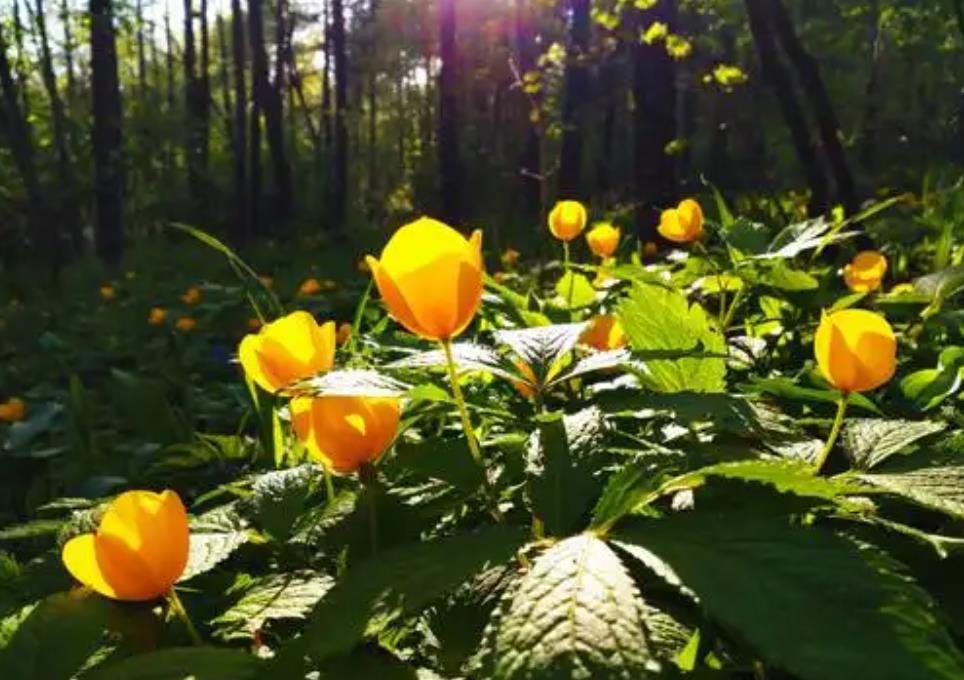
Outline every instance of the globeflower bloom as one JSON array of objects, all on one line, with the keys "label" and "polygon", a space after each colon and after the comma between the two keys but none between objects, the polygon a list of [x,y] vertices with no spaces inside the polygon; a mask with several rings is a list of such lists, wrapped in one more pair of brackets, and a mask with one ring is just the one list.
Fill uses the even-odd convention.
[{"label": "globeflower bloom", "polygon": [[248,377],[265,390],[274,393],[294,381],[312,376],[330,370],[334,362],[335,344],[335,324],[331,321],[319,326],[312,315],[304,311],[297,311],[261,327],[260,333],[246,335],[240,344],[238,353],[240,361]]},{"label": "globeflower bloom", "polygon": [[457,336],[471,323],[481,304],[483,273],[481,249],[482,234],[477,229],[468,240],[454,229],[434,219],[423,217],[398,229],[384,248],[380,260],[368,255],[367,260],[384,303],[393,317],[409,331],[425,339],[447,341]]},{"label": "globeflower bloom", "polygon": [[151,325],[156,326],[164,324],[167,318],[167,311],[163,308],[159,307],[155,307],[150,310],[148,317],[148,323]]},{"label": "globeflower bloom", "polygon": [[561,241],[568,242],[576,238],[584,229],[588,220],[587,210],[582,203],[572,200],[564,200],[556,203],[548,218],[548,226],[554,237]]},{"label": "globeflower bloom", "polygon": [[175,328],[180,331],[185,332],[193,331],[197,325],[197,321],[191,317],[185,316],[177,319],[175,323]]},{"label": "globeflower bloom", "polygon": [[191,287],[180,297],[181,301],[185,304],[191,306],[198,304],[202,297],[202,293],[200,289],[196,287]]},{"label": "globeflower bloom", "polygon": [[587,329],[583,333],[580,339],[582,343],[600,351],[605,351],[619,349],[625,346],[628,340],[620,321],[613,315],[601,315],[594,318]]},{"label": "globeflower bloom", "polygon": [[621,235],[621,230],[617,227],[608,222],[598,224],[588,232],[586,238],[591,251],[597,256],[604,259],[612,257],[618,247]]},{"label": "globeflower bloom", "polygon": [[502,266],[506,269],[511,269],[516,266],[520,258],[520,252],[512,248],[508,248],[501,254],[500,259]]},{"label": "globeflower bloom", "polygon": [[315,278],[308,278],[299,286],[299,295],[306,296],[316,295],[322,291],[322,284]]},{"label": "globeflower bloom", "polygon": [[330,469],[340,474],[348,474],[356,471],[365,464],[376,462],[390,446],[396,435],[400,420],[401,405],[397,398],[387,397],[326,396],[322,397],[298,397],[291,401],[292,422],[295,433],[311,455]]},{"label": "globeflower bloom", "polygon": [[62,551],[62,560],[66,568],[76,580],[100,594],[115,600],[136,601],[152,600],[167,593],[183,573],[188,560],[189,534],[187,514],[179,496],[173,491],[167,490],[160,494],[147,491],[129,491],[118,496],[109,506],[102,518],[96,532],[76,536],[66,543]]},{"label": "globeflower bloom", "polygon": [[3,403],[0,403],[0,421],[15,422],[23,420],[26,414],[26,408],[25,404],[21,399],[14,397]]},{"label": "globeflower bloom", "polygon": [[814,346],[817,363],[823,375],[833,387],[845,393],[870,391],[887,382],[894,374],[896,367],[896,339],[892,328],[884,317],[869,311],[860,309],[846,309],[824,315],[816,332]]},{"label": "globeflower bloom", "polygon": [[336,335],[337,345],[343,345],[349,342],[352,336],[352,323],[344,322],[338,326]]},{"label": "globeflower bloom", "polygon": [[675,208],[664,210],[661,215],[658,231],[664,238],[677,243],[687,243],[701,238],[703,231],[703,214],[699,203],[692,199],[685,199]]},{"label": "globeflower bloom", "polygon": [[879,288],[888,267],[887,259],[880,253],[876,251],[862,251],[856,255],[852,261],[843,268],[844,280],[849,289],[855,292],[870,292]]},{"label": "globeflower bloom", "polygon": [[116,291],[113,286],[107,284],[100,286],[99,292],[102,299],[106,300],[110,300],[116,298]]}]

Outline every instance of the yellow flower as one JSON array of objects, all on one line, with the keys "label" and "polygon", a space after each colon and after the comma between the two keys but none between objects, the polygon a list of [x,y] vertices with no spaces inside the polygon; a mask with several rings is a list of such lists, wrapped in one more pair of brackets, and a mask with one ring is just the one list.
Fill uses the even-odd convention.
[{"label": "yellow flower", "polygon": [[197,321],[191,317],[187,316],[184,316],[177,319],[175,323],[175,328],[180,331],[185,332],[193,331],[197,325]]},{"label": "yellow flower", "polygon": [[352,334],[352,323],[344,322],[337,327],[336,341],[340,345],[344,345],[350,341]]},{"label": "yellow flower", "polygon": [[654,242],[647,242],[643,244],[642,252],[644,257],[649,258],[655,257],[658,253],[658,245]]},{"label": "yellow flower", "polygon": [[272,289],[274,285],[274,278],[268,275],[259,275],[258,278],[259,281],[265,288]]},{"label": "yellow flower", "polygon": [[549,228],[554,237],[562,241],[571,241],[580,235],[586,225],[588,218],[587,210],[583,204],[577,201],[570,200],[558,201],[548,216]]},{"label": "yellow flower", "polygon": [[658,231],[665,238],[676,243],[685,243],[699,239],[703,233],[703,214],[700,206],[694,199],[685,199],[675,208],[666,209],[662,212]]},{"label": "yellow flower", "polygon": [[303,311],[297,311],[264,326],[259,333],[246,335],[239,346],[239,358],[247,376],[266,391],[274,393],[294,381],[305,378],[330,370],[334,362],[335,344],[335,324],[331,321],[319,326],[312,315]]},{"label": "yellow flower", "polygon": [[299,288],[299,295],[306,296],[316,295],[322,291],[321,283],[315,278],[308,278],[303,282]]},{"label": "yellow flower", "polygon": [[627,337],[619,320],[614,315],[601,315],[594,318],[587,329],[583,333],[580,339],[582,343],[600,351],[619,349],[627,344]]},{"label": "yellow flower", "polygon": [[0,403],[0,421],[13,422],[24,420],[26,413],[25,403],[21,399],[14,397],[3,403]]},{"label": "yellow flower", "polygon": [[150,325],[157,326],[165,323],[167,316],[167,311],[161,307],[155,307],[150,310],[148,317],[148,322]]},{"label": "yellow flower", "polygon": [[500,259],[503,267],[510,270],[516,266],[520,258],[520,254],[516,249],[508,248],[501,254]]},{"label": "yellow flower", "polygon": [[852,261],[844,267],[844,280],[849,289],[855,292],[870,292],[879,288],[888,267],[886,258],[880,253],[876,251],[862,251],[856,255]]},{"label": "yellow flower", "polygon": [[400,419],[400,402],[397,398],[330,396],[318,398],[300,397],[291,401],[292,424],[299,440],[303,442],[311,455],[337,473],[347,474],[355,471],[364,464],[377,461],[390,446],[395,437]]},{"label": "yellow flower", "polygon": [[483,272],[481,249],[482,232],[477,229],[468,240],[454,229],[438,221],[424,217],[400,228],[387,243],[380,260],[370,256],[367,260],[384,303],[394,318],[409,331],[425,339],[448,340],[458,335],[471,323],[481,303]]},{"label": "yellow flower", "polygon": [[202,297],[202,293],[200,289],[196,287],[190,287],[179,297],[184,304],[191,306],[198,304]]},{"label": "yellow flower", "polygon": [[179,496],[173,491],[167,490],[159,494],[147,491],[129,491],[118,496],[106,510],[96,532],[74,537],[63,546],[62,561],[73,577],[82,584],[109,598],[128,601],[152,600],[168,592],[183,573],[187,563],[189,548],[189,534],[187,514]]},{"label": "yellow flower", "polygon": [[589,231],[586,236],[589,247],[596,256],[603,258],[609,258],[614,254],[619,244],[621,233],[619,227],[615,227],[610,223],[606,222],[597,224],[594,228]]},{"label": "yellow flower", "polygon": [[860,309],[846,309],[824,315],[816,332],[814,345],[817,362],[824,376],[833,387],[845,393],[872,390],[887,382],[894,374],[896,366],[896,340],[893,330],[884,317],[869,311]]},{"label": "yellow flower", "polygon": [[110,300],[116,298],[116,292],[113,286],[107,284],[100,286],[99,292],[101,297],[105,300]]}]

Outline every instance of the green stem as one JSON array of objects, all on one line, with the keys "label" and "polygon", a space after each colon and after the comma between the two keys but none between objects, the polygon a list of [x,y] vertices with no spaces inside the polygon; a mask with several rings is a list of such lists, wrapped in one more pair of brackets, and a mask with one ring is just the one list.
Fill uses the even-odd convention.
[{"label": "green stem", "polygon": [[377,506],[377,496],[379,491],[374,469],[371,465],[365,464],[358,471],[359,479],[367,492],[369,538],[371,554],[375,556],[378,552],[379,538]]},{"label": "green stem", "polygon": [[498,507],[478,441],[474,433],[464,397],[458,381],[457,371],[450,340],[441,341],[447,364],[448,373],[454,396],[459,412],[464,433],[466,437],[470,453],[482,473],[485,496],[491,513],[499,522],[504,522],[504,517]]},{"label": "green stem", "polygon": [[326,492],[327,507],[331,508],[335,500],[335,493],[333,481],[333,472],[327,465],[323,465],[323,474]]},{"label": "green stem", "polygon": [[848,397],[847,393],[841,392],[838,398],[838,406],[835,418],[830,433],[826,442],[814,465],[814,470],[815,474],[819,474],[823,467],[839,436],[844,420],[847,407]]},{"label": "green stem", "polygon": [[181,621],[187,630],[190,637],[194,645],[201,646],[203,642],[173,586],[166,596],[171,610]]},{"label": "green stem", "polygon": [[568,277],[569,282],[567,298],[567,307],[571,308],[574,283],[574,278],[571,269],[571,263],[570,246],[568,241],[563,241],[564,257],[564,275]]},{"label": "green stem", "polygon": [[730,305],[721,323],[721,333],[725,334],[731,324],[737,308],[742,301],[747,283],[745,283],[739,288],[738,288]]}]

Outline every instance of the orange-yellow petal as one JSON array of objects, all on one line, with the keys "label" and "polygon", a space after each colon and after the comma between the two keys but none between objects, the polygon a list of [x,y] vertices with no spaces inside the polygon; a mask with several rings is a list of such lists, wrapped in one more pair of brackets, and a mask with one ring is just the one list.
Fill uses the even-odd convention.
[{"label": "orange-yellow petal", "polygon": [[107,580],[98,562],[94,534],[83,534],[70,539],[63,547],[61,555],[63,563],[73,578],[85,586],[104,596],[115,599],[120,599],[116,590]]}]

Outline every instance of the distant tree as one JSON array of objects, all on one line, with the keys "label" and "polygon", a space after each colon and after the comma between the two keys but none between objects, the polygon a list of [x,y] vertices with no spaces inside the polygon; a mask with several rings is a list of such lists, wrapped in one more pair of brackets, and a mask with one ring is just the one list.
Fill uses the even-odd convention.
[{"label": "distant tree", "polygon": [[334,145],[330,228],[338,235],[343,235],[346,225],[348,174],[348,133],[347,126],[348,104],[348,73],[343,0],[331,0],[331,39],[334,58],[335,92]]},{"label": "distant tree", "polygon": [[241,0],[231,0],[232,24],[232,67],[234,79],[234,91],[233,134],[232,143],[235,220],[235,238],[238,243],[245,243],[250,236],[251,228],[249,205],[247,198],[247,99],[245,65],[245,47],[246,41],[241,4]]},{"label": "distant tree", "polygon": [[545,180],[542,165],[542,144],[541,127],[538,121],[532,119],[533,111],[538,115],[539,109],[538,95],[526,93],[524,79],[527,73],[536,72],[538,50],[535,33],[535,18],[531,7],[526,0],[515,0],[515,33],[518,75],[523,81],[519,83],[519,88],[522,93],[525,118],[527,122],[525,129],[525,141],[518,162],[519,189],[521,195],[522,213],[526,220],[542,229],[541,218],[544,207]]},{"label": "distant tree", "polygon": [[455,0],[440,0],[439,11],[440,45],[441,67],[438,80],[438,145],[442,220],[457,226],[462,220],[462,172],[459,147],[458,124],[458,80],[460,76],[456,43],[456,17]]},{"label": "distant tree", "polygon": [[583,145],[583,112],[590,94],[590,76],[588,64],[590,33],[590,0],[565,0],[570,15],[562,109],[562,143],[557,190],[560,198],[585,198],[590,191],[582,184]]}]

